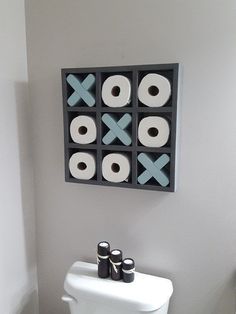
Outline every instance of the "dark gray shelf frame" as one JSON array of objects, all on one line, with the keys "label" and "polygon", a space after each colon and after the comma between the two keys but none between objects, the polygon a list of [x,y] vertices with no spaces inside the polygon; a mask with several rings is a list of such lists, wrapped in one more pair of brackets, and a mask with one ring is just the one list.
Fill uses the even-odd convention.
[{"label": "dark gray shelf frame", "polygon": [[[176,139],[177,117],[178,84],[179,68],[179,63],[172,63],[170,64],[133,65],[129,66],[101,67],[89,68],[65,68],[61,70],[62,80],[63,107],[64,125],[64,140],[65,162],[65,178],[66,182],[108,186],[115,187],[121,187],[148,190],[175,192],[176,170]],[[172,92],[170,101],[162,107],[152,108],[140,105],[137,95],[137,91],[140,79],[140,74],[157,73],[169,78],[171,84]],[[167,117],[170,122],[170,145],[158,148],[141,146],[137,138],[138,120],[140,114],[151,115],[155,114]],[[164,153],[170,155],[169,174],[170,183],[167,187],[163,187],[158,184],[148,184],[141,185],[137,183],[138,171],[138,163],[137,156],[141,151],[159,156]],[[125,75],[127,73],[132,73],[132,80],[131,84],[132,92],[131,106],[120,108],[112,108],[105,106],[102,102],[101,95],[102,77],[117,74],[121,74]],[[111,113],[132,113],[132,143],[130,146],[111,144],[113,145],[106,145],[102,144],[102,122],[101,117],[104,112]],[[96,78],[96,83],[95,87],[96,93],[96,103],[94,107],[81,106],[69,107],[67,103],[68,95],[68,86],[66,79],[68,74],[73,74],[80,75],[94,73]],[[105,180],[102,176],[101,163],[102,165],[102,156],[109,152],[119,152],[129,154],[131,162],[131,174],[129,182],[113,183]],[[97,142],[84,145],[72,142],[69,132],[69,117],[71,114],[76,115],[80,114],[96,115],[97,135]],[[68,165],[71,153],[75,151],[93,151],[96,155],[96,178],[89,180],[80,180],[71,176]]]}]

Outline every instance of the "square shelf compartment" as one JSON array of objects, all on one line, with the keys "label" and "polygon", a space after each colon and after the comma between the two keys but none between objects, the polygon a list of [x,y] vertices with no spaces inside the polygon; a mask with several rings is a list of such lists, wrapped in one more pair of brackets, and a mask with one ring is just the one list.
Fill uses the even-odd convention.
[{"label": "square shelf compartment", "polygon": [[[131,71],[116,71],[106,72],[106,71],[101,73],[101,102],[102,108],[108,108],[109,111],[113,111],[115,112],[123,109],[128,111],[129,108],[132,108],[133,104],[133,87],[132,89],[133,72]],[[127,93],[127,97],[126,95],[121,89],[119,82],[112,84],[112,82],[108,83],[107,79],[111,78],[112,80],[112,76],[116,76],[117,75],[122,76],[126,78],[121,84],[122,84],[122,86],[130,84],[130,97],[128,97],[128,91]],[[115,102],[120,102],[121,104],[123,99],[124,99],[124,101],[129,99],[129,101],[126,105],[118,107],[114,107],[112,104]],[[103,88],[104,88],[104,83],[108,85],[105,87],[107,90],[106,99],[103,99],[102,94]],[[109,107],[109,103],[110,101],[111,105]]]},{"label": "square shelf compartment", "polygon": [[[92,183],[90,182],[96,183],[98,176],[98,164],[97,151],[94,149],[85,149],[69,148],[67,152],[66,161],[66,175],[67,181],[77,181],[81,183]],[[79,172],[82,173],[82,171],[86,171],[89,178],[86,179],[78,177],[80,176]],[[78,156],[78,153],[86,153],[82,155],[84,156]],[[92,170],[95,165],[95,169],[94,171]],[[86,175],[86,172],[81,175]],[[88,153],[88,156],[84,155]],[[93,160],[94,160],[95,164],[94,166]],[[93,173],[94,172],[94,175],[92,175]],[[76,170],[78,169],[79,171]]]},{"label": "square shelf compartment", "polygon": [[[132,156],[132,152],[124,151],[113,151],[103,150],[102,153],[101,169],[102,173],[102,182],[105,183],[113,185],[115,184],[122,185],[130,185],[132,182],[132,170],[133,172],[132,165],[133,161]],[[120,182],[113,182],[105,177],[111,173],[114,173],[115,176],[122,175],[124,172],[124,176],[126,176],[125,170],[128,168],[126,166],[130,167],[130,171],[129,172],[128,177]],[[122,155],[122,157],[125,157],[125,159],[123,160],[116,157],[113,162],[113,159],[111,155],[111,154],[115,154]],[[107,170],[105,174],[103,171],[103,166]],[[127,157],[128,161],[127,166],[126,163],[126,159]],[[109,157],[110,154],[110,160],[108,159],[103,159]],[[121,165],[125,167],[123,171]]]},{"label": "square shelf compartment", "polygon": [[62,78],[64,82],[65,92],[64,96],[69,110],[73,111],[73,108],[92,108],[96,107],[96,73],[93,72],[89,73],[75,73],[77,72],[70,73],[62,72]]},{"label": "square shelf compartment", "polygon": [[[137,140],[138,148],[146,147],[147,149],[149,148],[153,150],[157,150],[165,148],[171,148],[171,144],[172,124],[172,114],[170,113],[157,113],[151,112],[149,113],[138,113],[137,126]],[[155,141],[157,142],[157,146],[153,146],[145,145],[144,140],[143,143],[139,140],[138,136],[139,130],[139,126],[147,131],[147,135],[150,139],[152,141],[153,145],[155,145]],[[155,117],[153,118],[157,117],[157,119],[156,124],[154,124],[148,123],[147,130],[143,125],[139,123],[143,121],[143,119],[151,117],[149,118]],[[159,118],[165,119],[162,121],[158,121],[158,117]],[[159,122],[162,126],[162,129],[158,127]],[[169,128],[169,135],[168,137],[167,131]],[[165,140],[167,140],[166,144]],[[148,122],[147,119],[145,120]],[[163,134],[160,133],[163,132]]]},{"label": "square shelf compartment", "polygon": [[107,113],[103,112],[101,115],[102,125],[101,130],[102,130],[101,134],[101,138],[102,144],[107,146],[109,145],[132,146],[133,142],[133,130],[132,125],[133,121],[132,117],[132,113],[125,113],[121,112],[111,113]]},{"label": "square shelf compartment", "polygon": [[[149,70],[139,71],[138,74],[138,86],[140,86],[141,87],[145,80],[145,77],[150,74],[157,74],[163,77],[165,79],[159,83],[161,87],[162,85],[162,89],[158,88],[157,84],[150,85],[150,86],[147,90],[148,93],[152,96],[157,96],[158,98],[160,97],[163,99],[167,98],[166,99],[163,103],[164,104],[157,107],[154,107],[148,106],[148,99],[146,103],[145,103],[138,98],[138,107],[149,108],[149,110],[157,111],[161,111],[162,108],[172,107],[173,98],[172,97],[173,88],[174,72],[172,69],[168,69],[164,70]],[[170,85],[170,89],[171,93],[170,95],[166,94],[168,89],[168,85]],[[146,84],[144,84],[144,90],[146,90]]]},{"label": "square shelf compartment", "polygon": [[137,152],[136,160],[137,164],[137,184],[144,188],[149,186],[158,187],[164,190],[172,187],[173,185],[171,174],[171,154],[167,153],[145,152]]},{"label": "square shelf compartment", "polygon": [[[97,139],[98,137],[97,116],[96,112],[89,112],[85,111],[81,112],[76,112],[72,111],[74,112],[68,112],[68,126],[67,124],[68,130],[67,129],[68,139],[68,143],[70,144],[75,143],[73,144],[84,145],[96,144],[98,140]],[[87,133],[92,131],[88,128],[96,128],[96,138],[92,141],[84,143],[80,143],[80,136],[82,139],[84,135],[85,137]],[[89,117],[89,120],[91,117],[93,121],[87,121],[84,125],[78,121],[79,122],[75,121],[79,119],[78,117],[83,117]],[[89,123],[88,126],[86,123]],[[72,129],[71,131],[71,127],[72,125]],[[70,133],[73,132],[73,134]],[[93,124],[94,121],[94,126]]]}]

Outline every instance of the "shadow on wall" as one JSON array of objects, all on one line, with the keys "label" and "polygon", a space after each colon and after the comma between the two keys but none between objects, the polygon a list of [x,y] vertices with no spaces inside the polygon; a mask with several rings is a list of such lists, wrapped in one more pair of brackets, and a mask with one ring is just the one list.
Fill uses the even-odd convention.
[{"label": "shadow on wall", "polygon": [[38,300],[37,291],[35,290],[30,293],[24,296],[21,301],[20,304],[17,305],[17,310],[13,313],[16,314],[30,314],[37,313],[37,298]]},{"label": "shadow on wall", "polygon": [[[236,313],[236,270],[232,275],[227,278],[224,282],[219,283],[218,289],[219,293],[219,298],[218,296],[217,301],[214,309],[211,314],[220,313],[230,313],[232,309],[233,310],[232,314]],[[235,300],[235,304],[233,309],[231,308],[232,306],[232,300]]]},{"label": "shadow on wall", "polygon": [[25,290],[27,293],[18,307],[20,309],[13,313],[20,314],[38,314],[37,277],[36,261],[35,238],[35,215],[34,200],[33,177],[32,152],[30,148],[31,147],[30,140],[30,118],[29,103],[28,84],[25,82],[15,82],[15,95],[16,107],[17,125],[19,149],[20,169],[21,191],[22,213],[24,228],[24,235],[25,255],[27,276],[27,286]]}]

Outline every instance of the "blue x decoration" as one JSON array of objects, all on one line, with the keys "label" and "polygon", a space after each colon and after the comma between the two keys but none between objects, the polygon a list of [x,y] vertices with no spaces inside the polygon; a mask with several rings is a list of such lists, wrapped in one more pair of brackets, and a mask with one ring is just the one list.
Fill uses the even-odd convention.
[{"label": "blue x decoration", "polygon": [[170,157],[166,154],[162,154],[154,163],[153,161],[148,155],[144,153],[140,153],[138,156],[138,160],[146,169],[138,178],[138,182],[141,184],[146,184],[144,183],[148,182],[153,176],[159,184],[164,187],[166,187],[169,183],[169,179],[168,177],[162,169],[163,167],[169,163],[170,159]]},{"label": "blue x decoration", "polygon": [[92,74],[88,74],[86,78],[81,82],[75,75],[71,74],[69,74],[66,79],[69,84],[74,90],[73,94],[68,98],[67,102],[69,106],[74,106],[82,99],[89,107],[93,107],[95,104],[95,99],[94,97],[89,90],[95,83],[95,76]]},{"label": "blue x decoration", "polygon": [[132,143],[131,138],[127,131],[124,129],[131,123],[132,119],[132,118],[130,114],[126,113],[121,117],[119,121],[117,121],[109,114],[105,114],[102,116],[102,120],[107,126],[110,130],[108,132],[103,138],[102,140],[105,145],[111,144],[117,137],[124,145],[128,146]]}]

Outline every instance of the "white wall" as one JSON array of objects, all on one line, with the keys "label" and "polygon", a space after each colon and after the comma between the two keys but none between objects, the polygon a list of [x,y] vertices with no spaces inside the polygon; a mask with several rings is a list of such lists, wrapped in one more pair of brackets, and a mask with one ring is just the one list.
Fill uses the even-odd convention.
[{"label": "white wall", "polygon": [[[31,101],[33,109],[32,121],[34,126],[33,134],[36,187],[38,259],[39,275],[40,313],[63,314],[68,312],[60,300],[63,290],[64,275],[71,264],[78,259],[94,261],[96,243],[103,238],[109,240],[113,247],[123,248],[125,254],[135,257],[138,270],[171,278],[175,289],[169,314],[235,314],[236,222],[235,204],[236,200],[236,138],[236,104],[236,57],[236,6],[234,0],[145,0],[99,0],[26,0]],[[63,129],[60,69],[64,67],[76,67],[158,63],[181,62],[183,69],[182,97],[180,118],[181,122],[179,172],[179,187],[175,194],[78,185],[64,182]]]},{"label": "white wall", "polygon": [[0,144],[1,148],[0,159],[0,237],[0,314],[37,314],[37,290],[35,247],[34,213],[32,167],[32,157],[30,153],[28,121],[28,86],[25,27],[25,13],[23,0],[1,0],[0,5]]}]

